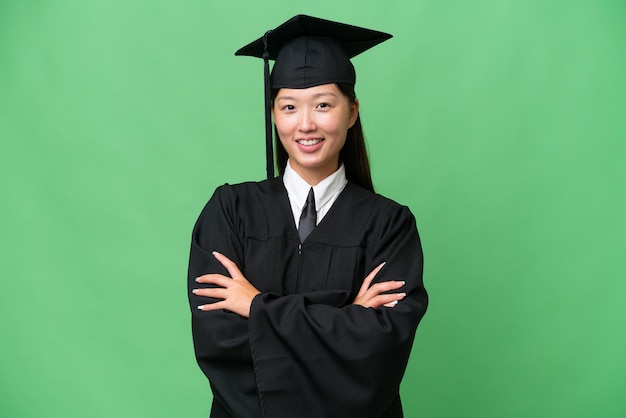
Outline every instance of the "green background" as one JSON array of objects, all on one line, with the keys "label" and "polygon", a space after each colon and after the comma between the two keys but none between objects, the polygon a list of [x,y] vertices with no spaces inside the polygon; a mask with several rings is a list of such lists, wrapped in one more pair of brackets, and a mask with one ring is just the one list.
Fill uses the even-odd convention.
[{"label": "green background", "polygon": [[393,39],[353,60],[358,72],[357,87],[377,191],[410,207],[417,219],[425,250],[425,279],[432,305],[420,327],[402,388],[407,417],[626,417],[626,243],[626,115],[626,1],[520,0],[321,1],[301,6],[292,1],[0,0],[0,417],[207,417],[211,390],[193,358],[185,284],[190,232],[198,213],[217,185],[264,178],[261,60],[232,55],[236,49],[299,12],[394,33]]}]

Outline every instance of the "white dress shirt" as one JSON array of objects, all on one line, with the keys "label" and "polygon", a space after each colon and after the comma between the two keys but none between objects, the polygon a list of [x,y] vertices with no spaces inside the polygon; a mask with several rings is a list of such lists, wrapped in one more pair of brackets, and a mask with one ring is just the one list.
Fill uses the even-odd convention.
[{"label": "white dress shirt", "polygon": [[301,213],[306,202],[307,196],[311,187],[313,187],[314,191],[317,214],[317,225],[328,212],[339,195],[343,190],[347,183],[344,167],[342,163],[338,170],[326,178],[315,186],[311,186],[292,169],[289,160],[288,160],[283,177],[284,184],[287,191],[296,227],[297,229],[300,219]]}]

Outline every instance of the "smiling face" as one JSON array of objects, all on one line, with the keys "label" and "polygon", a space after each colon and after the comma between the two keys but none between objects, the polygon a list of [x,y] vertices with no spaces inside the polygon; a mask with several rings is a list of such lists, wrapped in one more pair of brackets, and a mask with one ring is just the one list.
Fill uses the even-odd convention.
[{"label": "smiling face", "polygon": [[272,112],[279,138],[289,157],[291,166],[299,175],[311,185],[315,185],[336,171],[339,166],[339,154],[345,143],[348,129],[354,124],[358,115],[358,101],[351,102],[334,83],[303,89],[280,89],[275,99]]}]

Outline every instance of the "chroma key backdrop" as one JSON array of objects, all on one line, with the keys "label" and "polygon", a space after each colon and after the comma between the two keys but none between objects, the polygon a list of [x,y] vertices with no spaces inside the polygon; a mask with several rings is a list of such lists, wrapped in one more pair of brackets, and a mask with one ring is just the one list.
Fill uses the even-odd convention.
[{"label": "chroma key backdrop", "polygon": [[284,0],[250,1],[0,0],[0,417],[208,417],[211,399],[210,387],[194,361],[186,292],[186,272],[191,230],[200,210],[218,185],[265,178],[262,67],[260,59],[233,56],[236,49],[296,14],[302,13],[393,33],[394,38],[353,60],[358,73],[356,86],[377,191],[411,208],[417,220],[425,255],[424,280],[430,295],[430,307],[419,328],[402,389],[406,417],[547,417],[626,417],[626,243],[626,3],[620,0],[432,0],[368,2],[323,0],[307,4]]}]

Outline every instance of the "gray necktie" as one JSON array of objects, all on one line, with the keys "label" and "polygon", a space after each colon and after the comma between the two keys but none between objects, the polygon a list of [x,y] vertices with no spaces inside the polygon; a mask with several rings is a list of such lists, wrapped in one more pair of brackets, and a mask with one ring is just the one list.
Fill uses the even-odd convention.
[{"label": "gray necktie", "polygon": [[309,193],[307,197],[307,200],[302,212],[299,223],[298,231],[300,239],[300,242],[303,242],[316,226],[316,218],[317,216],[315,204],[315,200],[313,188],[311,188]]}]

